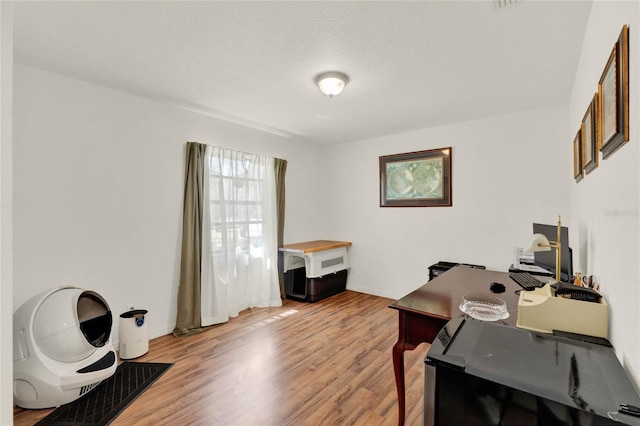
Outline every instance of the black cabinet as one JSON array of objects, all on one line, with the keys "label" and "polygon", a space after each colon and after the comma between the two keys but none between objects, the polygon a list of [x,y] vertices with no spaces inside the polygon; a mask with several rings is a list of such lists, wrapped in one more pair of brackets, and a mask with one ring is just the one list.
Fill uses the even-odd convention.
[{"label": "black cabinet", "polygon": [[452,268],[456,266],[463,266],[472,268],[477,269],[486,269],[486,267],[481,265],[477,265],[462,263],[439,261],[438,263],[434,264],[429,267],[429,281],[442,274]]}]

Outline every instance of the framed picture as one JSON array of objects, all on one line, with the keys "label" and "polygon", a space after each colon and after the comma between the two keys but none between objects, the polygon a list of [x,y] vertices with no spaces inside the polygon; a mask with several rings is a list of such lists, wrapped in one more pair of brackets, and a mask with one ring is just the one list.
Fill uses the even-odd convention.
[{"label": "framed picture", "polygon": [[444,148],[399,154],[379,157],[380,189],[380,207],[417,207],[452,206],[451,164],[452,147]]},{"label": "framed picture", "polygon": [[583,179],[584,171],[582,165],[582,148],[583,144],[582,139],[582,129],[579,129],[574,139],[573,144],[573,152],[574,176],[576,183]]},{"label": "framed picture", "polygon": [[600,79],[598,87],[599,103],[599,117],[600,123],[599,148],[605,159],[629,140],[629,71],[628,26],[624,25],[618,40],[615,45]]},{"label": "framed picture", "polygon": [[599,158],[597,145],[598,135],[597,117],[598,94],[595,93],[583,118],[581,127],[582,137],[582,163],[584,174],[587,174],[597,167]]}]

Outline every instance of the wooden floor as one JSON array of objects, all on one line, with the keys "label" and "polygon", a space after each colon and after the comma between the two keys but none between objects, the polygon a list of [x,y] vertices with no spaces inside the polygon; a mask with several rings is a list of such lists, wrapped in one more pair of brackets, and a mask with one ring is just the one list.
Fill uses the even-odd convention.
[{"label": "wooden floor", "polygon": [[[151,340],[149,353],[135,361],[167,362],[176,364],[125,410],[111,425],[393,425],[397,424],[397,401],[391,357],[392,347],[397,337],[397,311],[389,308],[390,299],[348,291],[312,304],[285,300],[281,308],[266,308],[247,310],[226,324],[211,327],[207,331],[184,338],[165,336]],[[423,362],[428,346],[423,344],[414,351],[404,353],[407,385],[407,425],[420,425],[422,416]],[[32,425],[52,411],[14,409],[14,425]]]}]

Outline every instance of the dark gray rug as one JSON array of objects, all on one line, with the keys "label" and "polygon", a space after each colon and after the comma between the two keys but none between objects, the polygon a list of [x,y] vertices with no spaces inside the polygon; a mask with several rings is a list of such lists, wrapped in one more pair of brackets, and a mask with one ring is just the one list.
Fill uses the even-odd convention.
[{"label": "dark gray rug", "polygon": [[110,424],[115,418],[145,390],[174,364],[133,362],[124,362],[118,366],[115,374],[109,378],[104,380],[93,390],[75,401],[61,406],[39,422],[35,426],[51,425],[56,426],[102,426]]}]

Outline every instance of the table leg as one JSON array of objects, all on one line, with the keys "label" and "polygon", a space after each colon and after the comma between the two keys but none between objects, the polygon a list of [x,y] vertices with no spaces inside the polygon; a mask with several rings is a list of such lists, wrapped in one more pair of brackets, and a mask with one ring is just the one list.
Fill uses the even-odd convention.
[{"label": "table leg", "polygon": [[397,393],[399,413],[398,420],[398,425],[403,426],[405,421],[405,388],[404,365],[404,360],[405,342],[399,339],[393,346],[393,352],[392,356],[393,362]]},{"label": "table leg", "polygon": [[445,325],[448,320],[440,318],[435,318],[423,315],[417,315],[404,311],[399,311],[399,317],[398,339],[393,348],[392,358],[393,362],[397,393],[399,414],[398,421],[399,426],[404,425],[406,413],[405,383],[404,362],[404,352],[414,350],[422,343],[431,343],[434,339],[441,328]]}]

